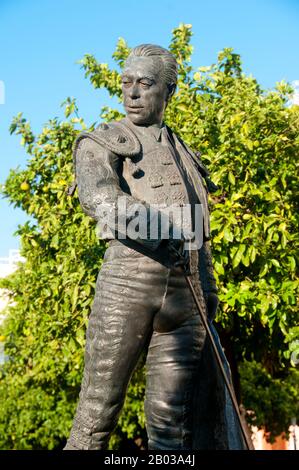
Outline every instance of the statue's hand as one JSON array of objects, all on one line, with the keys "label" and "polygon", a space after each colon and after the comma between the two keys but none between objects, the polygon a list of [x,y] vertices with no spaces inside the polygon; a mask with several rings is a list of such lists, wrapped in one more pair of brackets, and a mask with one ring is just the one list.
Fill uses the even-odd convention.
[{"label": "statue's hand", "polygon": [[207,304],[208,316],[209,320],[213,321],[216,315],[218,306],[219,304],[219,300],[217,294],[213,292],[210,292],[207,297]]}]

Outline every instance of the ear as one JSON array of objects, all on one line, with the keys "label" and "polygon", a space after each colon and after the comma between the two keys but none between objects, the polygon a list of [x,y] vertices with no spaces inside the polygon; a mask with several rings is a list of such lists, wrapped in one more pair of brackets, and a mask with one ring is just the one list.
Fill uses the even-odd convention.
[{"label": "ear", "polygon": [[168,91],[167,102],[169,101],[174,94],[176,89],[176,84],[174,83],[169,85],[168,86]]}]

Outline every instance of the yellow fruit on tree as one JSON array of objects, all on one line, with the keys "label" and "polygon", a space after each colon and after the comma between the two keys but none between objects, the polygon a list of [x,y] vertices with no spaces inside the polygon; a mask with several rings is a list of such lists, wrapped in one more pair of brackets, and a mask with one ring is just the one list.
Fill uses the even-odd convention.
[{"label": "yellow fruit on tree", "polygon": [[30,188],[29,184],[26,182],[22,182],[20,186],[21,190],[26,191],[28,191]]}]

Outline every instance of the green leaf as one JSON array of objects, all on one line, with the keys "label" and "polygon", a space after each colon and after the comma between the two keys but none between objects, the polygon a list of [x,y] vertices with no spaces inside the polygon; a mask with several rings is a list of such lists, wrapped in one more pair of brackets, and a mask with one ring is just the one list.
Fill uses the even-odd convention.
[{"label": "green leaf", "polygon": [[240,264],[240,263],[243,257],[244,251],[245,253],[246,245],[244,244],[240,244],[236,253],[233,259],[232,265],[234,269],[235,268]]},{"label": "green leaf", "polygon": [[224,230],[224,239],[229,242],[232,242],[234,238],[233,234],[228,227],[225,227]]},{"label": "green leaf", "polygon": [[233,185],[235,185],[235,178],[234,174],[230,171],[228,174],[228,178],[229,182]]}]

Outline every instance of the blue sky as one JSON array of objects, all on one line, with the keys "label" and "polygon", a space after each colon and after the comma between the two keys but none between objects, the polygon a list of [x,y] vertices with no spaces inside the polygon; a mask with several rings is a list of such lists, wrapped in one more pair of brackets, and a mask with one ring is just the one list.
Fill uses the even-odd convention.
[{"label": "blue sky", "polygon": [[[299,79],[298,43],[299,27],[299,0],[152,0],[148,2],[133,0],[114,0],[110,2],[99,0],[88,0],[84,2],[75,0],[0,0],[0,80],[5,84],[5,103],[0,105],[0,183],[4,182],[10,168],[26,165],[26,154],[20,146],[18,137],[9,135],[8,130],[12,117],[21,111],[30,121],[35,132],[39,132],[49,118],[61,115],[60,103],[68,96],[76,96],[81,114],[89,124],[97,120],[101,106],[111,101],[105,92],[93,89],[76,62],[87,52],[94,54],[99,61],[112,64],[111,56],[118,38],[123,36],[131,46],[147,42],[157,43],[165,47],[169,44],[172,29],[182,22],[193,24],[194,66],[208,65],[216,60],[218,52],[225,47],[232,47],[241,55],[245,72],[254,75],[264,88],[273,88],[276,82],[284,79],[290,82]],[[4,200],[0,198],[0,257],[8,255],[8,250],[18,248],[18,240],[12,233],[28,218],[19,210],[15,210]]]}]

